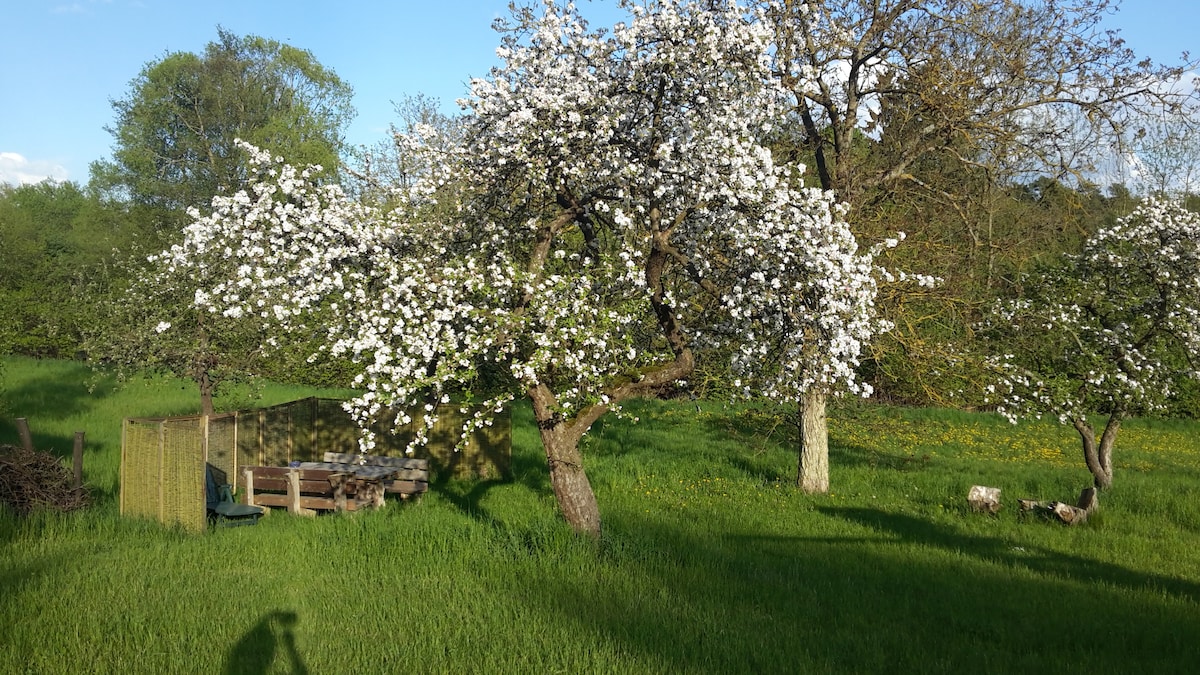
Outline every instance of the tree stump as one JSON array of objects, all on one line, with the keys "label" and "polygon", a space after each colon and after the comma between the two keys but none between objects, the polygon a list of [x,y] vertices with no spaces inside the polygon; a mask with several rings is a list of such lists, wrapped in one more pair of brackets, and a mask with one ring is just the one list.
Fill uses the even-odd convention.
[{"label": "tree stump", "polygon": [[1076,505],[1078,508],[1090,513],[1098,507],[1098,490],[1092,486],[1083,490]]},{"label": "tree stump", "polygon": [[996,513],[1000,510],[1001,506],[1000,501],[1000,494],[1001,490],[997,488],[975,485],[970,488],[967,498],[968,502],[973,510],[977,512]]},{"label": "tree stump", "polygon": [[1054,511],[1059,520],[1069,525],[1076,525],[1086,522],[1090,514],[1098,508],[1098,494],[1096,488],[1090,487],[1082,491],[1076,505],[1072,506],[1064,503],[1054,503]]}]

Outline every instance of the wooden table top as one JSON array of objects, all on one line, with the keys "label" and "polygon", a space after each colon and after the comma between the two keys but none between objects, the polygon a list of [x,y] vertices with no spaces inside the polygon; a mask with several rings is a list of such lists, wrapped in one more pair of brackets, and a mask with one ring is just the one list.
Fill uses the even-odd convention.
[{"label": "wooden table top", "polygon": [[300,462],[297,468],[306,469],[318,469],[338,471],[352,473],[361,478],[374,479],[386,479],[397,472],[397,467],[321,462]]}]

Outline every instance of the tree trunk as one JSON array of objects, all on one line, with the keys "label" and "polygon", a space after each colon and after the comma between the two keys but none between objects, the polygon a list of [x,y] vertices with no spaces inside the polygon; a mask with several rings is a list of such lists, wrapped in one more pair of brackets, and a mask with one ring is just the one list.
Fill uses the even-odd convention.
[{"label": "tree trunk", "polygon": [[198,373],[197,380],[201,403],[201,415],[211,417],[214,413],[213,395],[214,391],[214,384],[211,377],[205,368]]},{"label": "tree trunk", "polygon": [[799,421],[799,450],[797,486],[807,493],[828,493],[829,487],[828,434],[826,412],[826,396],[824,392],[805,392],[798,405]]},{"label": "tree trunk", "polygon": [[1102,490],[1111,488],[1113,478],[1112,461],[1112,449],[1124,416],[1122,411],[1114,411],[1109,417],[1098,443],[1096,439],[1094,430],[1086,418],[1077,418],[1073,420],[1073,424],[1081,437],[1085,462],[1093,477],[1095,487]]},{"label": "tree trunk", "polygon": [[574,428],[553,410],[553,396],[543,384],[529,391],[548,464],[551,483],[559,507],[565,520],[577,532],[598,540],[601,533],[601,519],[597,501],[582,464],[582,455],[578,448],[579,437]]},{"label": "tree trunk", "polygon": [[552,429],[543,429],[541,435],[549,466],[551,483],[556,499],[565,520],[577,532],[593,538],[599,538],[601,531],[601,519],[597,501],[582,464],[582,457],[577,444],[564,442],[560,435],[557,439]]},{"label": "tree trunk", "polygon": [[1104,483],[1096,482],[1096,488],[1105,489],[1111,487],[1113,477],[1112,450],[1124,416],[1124,412],[1114,412],[1110,416],[1102,433],[1098,449],[1098,461],[1106,476]]},{"label": "tree trunk", "polygon": [[193,376],[198,386],[201,403],[201,415],[210,417],[214,414],[213,397],[216,384],[212,376],[212,370],[216,362],[216,357],[210,353],[208,332],[204,320],[204,314],[197,310],[197,327],[198,347],[195,356]]}]

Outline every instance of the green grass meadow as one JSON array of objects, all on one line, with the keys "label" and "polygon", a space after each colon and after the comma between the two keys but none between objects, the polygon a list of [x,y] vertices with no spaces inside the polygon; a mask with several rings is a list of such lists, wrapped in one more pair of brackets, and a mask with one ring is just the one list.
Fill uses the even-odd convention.
[{"label": "green grass meadow", "polygon": [[[607,417],[585,438],[585,458],[605,522],[601,542],[580,539],[559,519],[531,414],[525,406],[514,409],[513,477],[506,481],[436,481],[429,494],[414,504],[392,503],[380,511],[301,518],[277,511],[258,525],[190,534],[117,515],[121,418],[192,413],[196,406],[190,385],[162,377],[119,385],[75,363],[6,359],[1,443],[17,443],[12,417],[28,417],[37,444],[69,458],[74,430],[86,431],[85,475],[98,503],[76,514],[0,515],[0,673],[874,673],[1192,673],[1200,666],[1200,423],[1142,420],[1127,421],[1117,442],[1115,487],[1101,496],[1101,510],[1086,525],[1072,528],[1017,515],[1016,498],[1072,501],[1089,482],[1073,429],[1042,422],[1013,426],[991,415],[842,403],[831,408],[831,494],[809,497],[792,488],[796,458],[789,435],[756,409],[693,401],[643,402],[628,408],[638,421]],[[1005,508],[995,517],[969,512],[964,497],[973,483],[1001,487]],[[217,403],[228,409],[276,403],[311,394],[311,390],[268,386],[257,403],[246,390]]]}]

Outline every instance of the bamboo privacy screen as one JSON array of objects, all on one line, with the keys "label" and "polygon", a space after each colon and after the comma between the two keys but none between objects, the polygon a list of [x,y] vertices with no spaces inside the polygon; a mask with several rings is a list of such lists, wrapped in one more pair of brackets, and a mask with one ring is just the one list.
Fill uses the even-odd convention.
[{"label": "bamboo privacy screen", "polygon": [[186,417],[155,419],[126,419],[123,424],[122,439],[120,506],[122,514],[150,517],[166,524],[177,524],[189,530],[202,530],[206,522],[204,482],[206,460],[220,472],[228,474],[235,470],[230,441],[236,432],[236,413],[210,417]]},{"label": "bamboo privacy screen", "polygon": [[[122,424],[121,513],[154,518],[168,524],[178,524],[191,530],[205,527],[204,468],[206,462],[218,471],[218,479],[241,486],[241,466],[285,466],[292,461],[320,461],[325,452],[358,453],[358,429],[337,399],[308,398],[263,409],[222,414],[210,417],[129,418]],[[493,425],[472,433],[463,451],[455,451],[463,423],[476,409],[461,413],[457,404],[437,406],[438,421],[429,434],[430,443],[415,454],[428,459],[435,474],[465,478],[497,479],[508,475],[511,458],[511,418],[508,410],[497,417]],[[376,426],[377,439],[373,454],[400,457],[415,434],[417,421],[391,432],[391,420],[381,420]]]}]

